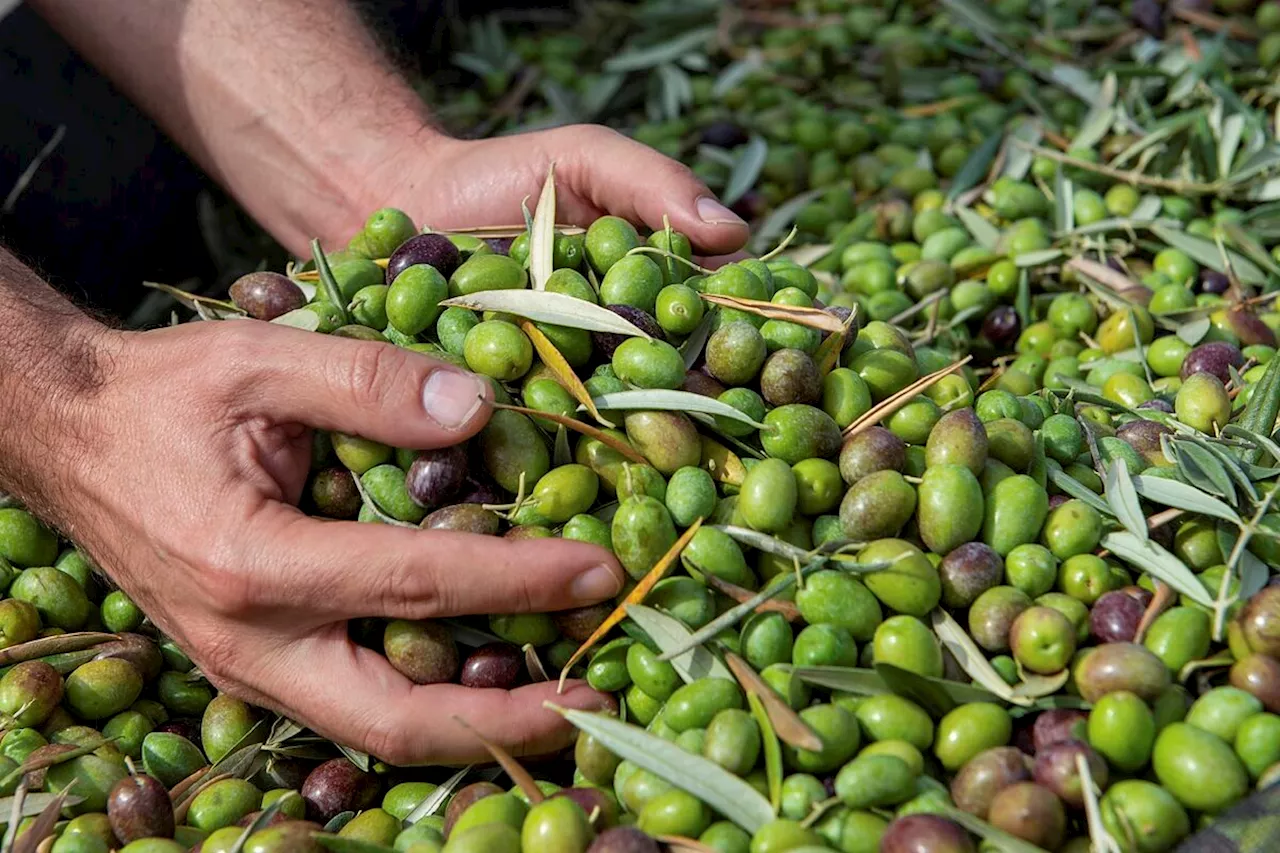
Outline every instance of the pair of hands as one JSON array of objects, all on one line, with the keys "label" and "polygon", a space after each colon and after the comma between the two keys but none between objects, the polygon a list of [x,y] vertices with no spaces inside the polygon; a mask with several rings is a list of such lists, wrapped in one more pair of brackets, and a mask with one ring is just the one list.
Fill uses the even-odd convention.
[{"label": "pair of hands", "polygon": [[[96,341],[106,380],[86,405],[93,457],[66,475],[69,485],[47,500],[59,521],[165,633],[179,642],[216,686],[250,702],[277,710],[327,736],[395,764],[468,762],[485,755],[474,735],[451,721],[455,714],[516,755],[550,752],[571,743],[572,730],[542,702],[587,709],[604,708],[609,700],[578,682],[557,697],[554,682],[508,691],[413,685],[377,654],[349,641],[346,620],[366,616],[412,619],[568,609],[609,599],[620,591],[625,576],[610,553],[591,545],[558,539],[514,542],[494,537],[309,519],[296,508],[308,474],[312,428],[352,433],[397,446],[427,449],[453,444],[478,433],[490,415],[491,387],[463,370],[393,346],[324,336],[253,321],[195,323],[140,333],[99,332]],[[517,222],[522,198],[536,199],[551,161],[555,160],[560,220],[585,224],[608,212],[658,229],[664,215],[707,256],[731,252],[744,245],[747,229],[683,166],[605,128],[582,126],[475,142],[439,141],[429,152],[406,150],[366,192],[436,229]],[[360,222],[316,222],[316,232],[331,250],[359,228]]]}]

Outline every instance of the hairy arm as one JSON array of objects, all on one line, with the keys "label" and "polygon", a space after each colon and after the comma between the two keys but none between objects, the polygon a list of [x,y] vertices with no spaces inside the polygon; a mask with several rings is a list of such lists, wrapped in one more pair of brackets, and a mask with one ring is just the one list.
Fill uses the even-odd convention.
[{"label": "hairy arm", "polygon": [[63,525],[69,520],[52,511],[59,482],[65,482],[64,472],[86,463],[91,430],[84,415],[104,382],[110,366],[113,332],[75,307],[5,249],[0,246],[0,315],[6,319],[0,345],[0,482],[0,490],[16,496],[39,513]]},{"label": "hairy arm", "polygon": [[121,88],[290,250],[302,251],[313,236],[333,245],[352,236],[368,213],[389,200],[375,197],[372,188],[395,185],[391,173],[407,148],[426,152],[449,141],[432,128],[425,106],[385,56],[355,10],[346,0],[30,0],[30,5]]}]

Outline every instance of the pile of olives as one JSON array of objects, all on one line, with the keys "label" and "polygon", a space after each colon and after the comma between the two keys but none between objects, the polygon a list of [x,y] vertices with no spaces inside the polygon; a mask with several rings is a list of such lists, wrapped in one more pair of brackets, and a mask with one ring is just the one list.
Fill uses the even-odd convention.
[{"label": "pile of olives", "polygon": [[[350,633],[413,681],[505,689],[567,673],[616,696],[627,739],[584,725],[571,755],[537,765],[538,791],[498,785],[496,772],[389,767],[215,692],[127,597],[21,507],[0,508],[0,789],[71,795],[43,843],[54,851],[402,851],[406,853],[647,853],[651,851],[914,853],[1038,850],[1168,852],[1280,775],[1280,510],[1276,509],[1280,236],[1268,204],[1273,165],[1244,168],[1276,146],[1267,121],[1242,121],[1231,157],[1216,149],[1207,192],[1194,121],[1153,132],[1118,110],[1105,123],[1069,85],[1040,85],[1062,56],[1082,60],[1121,31],[1137,33],[1123,106],[1145,103],[1174,118],[1231,89],[1243,104],[1272,104],[1259,68],[1280,61],[1280,5],[1220,2],[1217,9],[1001,0],[985,9],[1026,60],[998,58],[954,5],[818,3],[729,28],[761,66],[729,81],[695,73],[686,114],[628,123],[633,136],[689,163],[715,190],[727,187],[759,135],[768,146],[754,183],[733,205],[770,240],[795,223],[789,245],[713,269],[701,266],[687,236],[606,216],[537,246],[526,229],[433,233],[394,208],[376,211],[348,245],[283,272],[255,272],[236,281],[218,312],[406,348],[486,376],[498,403],[486,427],[465,445],[429,451],[390,447],[356,435],[317,433],[303,509],[317,516],[520,539],[564,537],[611,549],[633,581],[616,601],[571,611],[432,621],[356,620]],[[1174,21],[1223,22],[1211,12],[1238,16],[1224,52],[1190,86],[1144,76],[1158,50],[1183,50]],[[564,33],[515,39],[513,50],[565,87],[592,87],[589,39]],[[485,294],[536,290],[561,296],[557,323],[517,298],[485,311]],[[1255,48],[1237,38],[1245,14],[1264,35]],[[43,801],[32,799],[19,833],[34,830]],[[621,605],[647,607],[603,632]],[[744,809],[732,810],[712,789],[738,791]]]}]

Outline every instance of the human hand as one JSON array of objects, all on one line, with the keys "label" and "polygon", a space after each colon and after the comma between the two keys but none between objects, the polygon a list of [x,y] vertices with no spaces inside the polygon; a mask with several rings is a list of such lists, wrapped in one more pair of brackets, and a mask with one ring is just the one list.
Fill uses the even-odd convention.
[{"label": "human hand", "polygon": [[415,138],[391,159],[388,170],[375,178],[368,191],[372,209],[386,204],[406,210],[417,222],[439,230],[512,223],[524,198],[534,207],[552,161],[556,165],[557,221],[585,226],[607,213],[656,230],[664,228],[664,214],[674,229],[687,235],[697,251],[706,256],[737,252],[748,238],[747,224],[717,201],[713,193],[683,164],[601,125],[574,125],[550,130],[478,140],[457,140],[437,137],[425,143]]},{"label": "human hand", "polygon": [[503,692],[446,685],[415,686],[377,653],[349,640],[346,620],[366,616],[419,619],[457,615],[561,610],[609,599],[621,590],[624,575],[607,550],[561,538],[518,542],[480,535],[308,518],[296,508],[309,471],[312,427],[361,435],[390,445],[425,449],[454,444],[478,432],[489,417],[492,387],[470,373],[392,345],[324,336],[250,320],[195,323],[139,333],[103,333],[105,376],[83,421],[94,438],[91,462],[75,466],[51,500],[54,518],[196,663],[216,686],[255,704],[278,710],[321,734],[395,764],[472,762],[485,754],[474,735],[453,721],[455,715],[514,754],[545,753],[570,744],[573,730],[542,701],[591,710],[605,708],[610,700],[577,683],[557,698],[554,681]]}]

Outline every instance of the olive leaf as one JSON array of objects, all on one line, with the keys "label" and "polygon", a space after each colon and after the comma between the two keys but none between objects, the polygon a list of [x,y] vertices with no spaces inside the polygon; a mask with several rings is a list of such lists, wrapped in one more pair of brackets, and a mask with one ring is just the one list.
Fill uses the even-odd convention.
[{"label": "olive leaf", "polygon": [[[686,642],[691,635],[690,630],[678,620],[661,612],[642,605],[628,605],[625,610],[629,618],[641,627],[658,648],[660,653]],[[680,677],[688,684],[705,677],[715,677],[733,681],[733,675],[718,658],[704,647],[697,646],[671,659],[670,663]]]},{"label": "olive leaf", "polygon": [[371,763],[369,754],[351,748],[339,743],[334,744],[351,763],[364,772],[369,772]]},{"label": "olive leaf", "polygon": [[950,694],[945,688],[923,676],[886,663],[875,663],[874,669],[891,691],[920,705],[934,718],[940,718],[955,708],[957,704]]},{"label": "olive leaf", "polygon": [[[1001,697],[980,687],[949,680],[906,673],[910,678],[902,677],[903,671],[893,667],[894,675],[887,677],[882,664],[873,669],[829,666],[790,667],[791,674],[808,684],[830,690],[835,690],[863,695],[876,695],[895,693],[916,701],[940,690],[953,706],[977,702],[999,702]],[[914,682],[919,678],[929,685],[927,692]],[[944,704],[936,694],[931,700],[938,708]],[[899,688],[906,690],[910,681],[910,691],[901,693]]]},{"label": "olive leaf", "polygon": [[713,309],[705,312],[701,320],[679,348],[686,370],[691,370],[702,354],[708,339],[714,329],[718,313]]},{"label": "olive leaf", "polygon": [[1082,754],[1077,754],[1075,763],[1080,782],[1086,816],[1086,823],[1092,850],[1096,853],[1122,853],[1120,846],[1104,827],[1098,802],[1100,790],[1093,778],[1086,756]]},{"label": "olive leaf", "polygon": [[944,610],[937,608],[931,614],[931,621],[935,634],[943,645],[952,655],[963,670],[979,685],[1008,703],[1024,705],[1030,704],[1031,698],[1016,694],[1013,688],[1005,682],[965,630]]},{"label": "olive leaf", "polygon": [[1000,129],[991,134],[971,152],[953,178],[945,199],[948,203],[953,202],[962,194],[975,186],[986,177],[989,168],[1004,140],[1004,131]]},{"label": "olive leaf", "polygon": [[[533,321],[522,319],[518,325],[529,339],[543,363],[551,372],[559,384],[567,390],[597,422],[608,428],[614,428],[614,424],[602,416],[590,394],[571,366],[555,345]],[[563,421],[561,426],[568,426]]]},{"label": "olive leaf", "polygon": [[311,243],[312,256],[326,300],[332,305],[335,312],[343,324],[350,323],[350,318],[340,288],[334,276],[318,239],[313,239]]},{"label": "olive leaf", "polygon": [[1139,567],[1197,603],[1212,608],[1213,600],[1195,574],[1178,558],[1153,540],[1142,541],[1128,532],[1121,531],[1107,534],[1102,539],[1100,545],[1119,558]]},{"label": "olive leaf", "polygon": [[0,650],[0,664],[5,666],[52,655],[91,649],[104,643],[119,639],[118,635],[99,632],[76,632],[35,639]]},{"label": "olive leaf", "polygon": [[751,245],[757,249],[767,246],[793,224],[796,217],[803,208],[825,192],[825,188],[819,187],[804,192],[777,206],[766,218],[756,230]]},{"label": "olive leaf", "polygon": [[1176,336],[1189,346],[1195,347],[1204,337],[1211,327],[1211,321],[1207,316],[1185,323],[1179,324],[1175,332]]},{"label": "olive leaf", "polygon": [[1066,177],[1066,171],[1062,163],[1058,163],[1056,167],[1054,185],[1055,219],[1055,229],[1059,234],[1070,232],[1074,226],[1074,190],[1072,182]]},{"label": "olive leaf", "polygon": [[447,801],[470,773],[474,765],[469,765],[457,771],[419,803],[405,818],[403,822],[405,826],[410,826],[415,824],[423,818],[434,815],[444,807]]},{"label": "olive leaf", "polygon": [[1236,496],[1230,477],[1221,463],[1209,452],[1203,448],[1191,443],[1172,440],[1167,436],[1162,436],[1162,442],[1167,456],[1173,459],[1181,475],[1189,482],[1220,497],[1234,500]]},{"label": "olive leaf", "polygon": [[1203,439],[1196,436],[1191,436],[1177,441],[1184,441],[1204,450],[1216,459],[1227,474],[1251,500],[1256,501],[1259,496],[1250,477],[1241,465],[1238,459],[1219,443]]},{"label": "olive leaf", "polygon": [[844,321],[835,315],[818,308],[788,305],[740,297],[703,293],[700,297],[706,302],[768,319],[780,320],[832,333],[841,333],[844,329]]},{"label": "olive leaf", "polygon": [[721,201],[726,205],[732,205],[743,197],[755,184],[765,163],[769,147],[764,138],[757,134],[753,134],[741,154],[737,159],[730,174],[724,190],[721,194]]},{"label": "olive leaf", "polygon": [[320,316],[314,311],[304,307],[289,311],[269,321],[272,323],[296,328],[311,332],[317,332],[320,326]]},{"label": "olive leaf", "polygon": [[1164,477],[1133,475],[1131,480],[1138,495],[1149,500],[1168,506],[1241,524],[1241,519],[1237,512],[1220,500],[1191,485]]},{"label": "olive leaf", "polygon": [[[79,779],[73,779],[69,785],[47,802],[34,821],[12,843],[9,853],[36,853],[41,844],[53,833],[67,799],[71,790]],[[11,829],[16,829],[14,820],[11,824]]]},{"label": "olive leaf", "polygon": [[980,246],[994,252],[1000,239],[999,231],[989,222],[978,213],[967,207],[955,207],[954,213]]},{"label": "olive leaf", "polygon": [[769,429],[766,425],[752,419],[735,407],[710,397],[686,391],[665,389],[642,389],[606,393],[592,398],[597,409],[611,411],[644,410],[657,410],[698,413],[727,418],[760,429]]},{"label": "olive leaf", "polygon": [[546,702],[546,707],[559,713],[580,730],[590,735],[613,754],[630,761],[674,786],[692,795],[749,833],[754,833],[775,817],[771,804],[749,784],[717,764],[641,729],[602,714],[562,708]]},{"label": "olive leaf", "polygon": [[1048,460],[1047,465],[1047,471],[1049,480],[1066,494],[1087,504],[1106,516],[1114,516],[1113,509],[1108,503],[1086,486],[1066,473],[1055,460]]},{"label": "olive leaf", "polygon": [[1214,242],[1161,223],[1154,223],[1149,227],[1151,232],[1169,246],[1180,250],[1199,263],[1224,274],[1229,274],[1228,266],[1223,260],[1224,253],[1230,264],[1230,268],[1244,285],[1260,286],[1266,282],[1266,274],[1251,261],[1239,254],[1229,249],[1221,253]]},{"label": "olive leaf", "polygon": [[1015,255],[1012,259],[1019,269],[1028,269],[1043,266],[1065,256],[1066,252],[1061,249],[1050,248],[1025,252]]},{"label": "olive leaf", "polygon": [[1128,471],[1126,460],[1116,457],[1106,469],[1104,496],[1116,517],[1127,530],[1139,540],[1145,542],[1149,537],[1147,522],[1142,510],[1138,494]]},{"label": "olive leaf", "polygon": [[601,442],[636,464],[648,464],[648,460],[627,443],[593,426],[555,412],[540,411],[520,406],[498,403],[491,403],[493,408],[513,411],[534,418],[540,418],[551,421],[579,433]]},{"label": "olive leaf", "polygon": [[530,231],[529,260],[529,270],[533,291],[543,292],[554,269],[555,220],[556,208],[555,163],[549,164],[547,176],[543,186]]},{"label": "olive leaf", "polygon": [[557,292],[522,290],[489,290],[450,298],[439,302],[441,307],[460,307],[479,312],[490,311],[509,314],[535,321],[584,330],[648,338],[645,332],[620,315],[591,302]]}]

